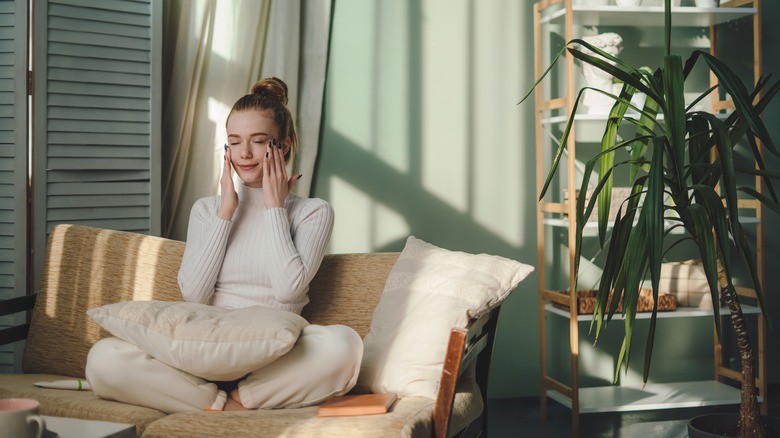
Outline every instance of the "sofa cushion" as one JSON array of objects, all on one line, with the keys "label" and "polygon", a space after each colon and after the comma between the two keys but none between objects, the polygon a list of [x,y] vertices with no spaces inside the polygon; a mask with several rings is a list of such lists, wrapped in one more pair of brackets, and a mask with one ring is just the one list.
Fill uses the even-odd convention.
[{"label": "sofa cushion", "polygon": [[54,227],[50,233],[46,251],[41,284],[31,319],[31,324],[23,355],[23,368],[26,373],[54,374],[83,378],[87,355],[93,344],[109,334],[87,316],[85,310],[111,303],[132,300],[183,300],[177,282],[177,275],[184,248],[183,242],[135,233],[62,224]]},{"label": "sofa cushion", "polygon": [[285,354],[293,347],[303,329],[308,323],[301,316],[294,313],[260,306],[254,306],[237,309],[226,309],[200,303],[155,301],[128,301],[99,307],[86,311],[92,318],[115,336],[136,345],[150,355],[168,365],[206,379],[214,381],[230,381],[238,379],[264,366]]},{"label": "sofa cushion", "polygon": [[338,324],[347,325],[355,329],[362,339],[368,333],[371,322],[372,313],[380,298],[388,275],[398,257],[399,252],[385,253],[377,252],[373,253],[326,254],[317,273],[311,283],[308,294],[310,301],[304,308],[301,314],[310,324],[327,325]]},{"label": "sofa cushion", "polygon": [[[289,409],[259,410],[248,412],[227,412],[179,413],[168,416],[151,424],[144,433],[143,438],[168,438],[172,436],[185,436],[189,438],[208,438],[217,436],[254,438],[260,436],[267,438],[280,437],[291,438],[306,437],[310,438],[323,437],[357,438],[372,437],[429,438],[433,435],[433,401],[422,397],[400,397],[387,414],[334,417],[316,417],[317,407]],[[477,385],[472,376],[464,379],[457,388],[453,405],[449,436],[453,436],[479,417],[483,409],[482,399]]]},{"label": "sofa cushion", "polygon": [[220,436],[235,438],[310,437],[330,437],[351,438],[381,436],[391,437],[428,438],[432,436],[432,425],[433,401],[415,396],[397,400],[390,412],[385,414],[343,417],[316,417],[317,407],[239,412],[232,411],[222,412],[196,413],[189,412],[173,414],[150,425],[144,433],[144,438],[168,438],[174,436],[185,436],[191,438],[202,438]]},{"label": "sofa cushion", "polygon": [[451,328],[465,328],[469,319],[477,317],[499,305],[519,283],[533,271],[533,267],[507,258],[485,254],[471,254],[443,249],[410,236],[389,275],[379,303],[373,313],[371,327],[364,341],[364,352],[358,384],[359,388],[373,392],[396,392],[402,395],[435,399]]},{"label": "sofa cushion", "polygon": [[47,374],[0,374],[0,398],[28,398],[37,400],[40,404],[40,414],[45,415],[132,424],[136,425],[137,436],[141,436],[145,428],[154,421],[163,418],[166,414],[158,410],[101,399],[91,391],[80,391],[53,389],[36,387],[34,382],[63,380],[66,376]]}]

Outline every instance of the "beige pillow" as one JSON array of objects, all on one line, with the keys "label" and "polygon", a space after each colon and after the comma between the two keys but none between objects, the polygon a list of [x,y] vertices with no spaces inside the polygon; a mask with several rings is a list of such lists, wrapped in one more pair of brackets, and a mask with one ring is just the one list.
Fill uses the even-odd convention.
[{"label": "beige pillow", "polygon": [[383,293],[373,315],[370,329],[364,340],[364,352],[358,384],[361,389],[373,392],[394,392],[404,396],[419,396],[435,399],[451,328],[466,326],[470,317],[477,317],[499,305],[534,268],[516,261],[494,255],[482,254],[476,255],[443,249],[410,236],[396,263],[389,274]]},{"label": "beige pillow", "polygon": [[294,313],[257,306],[238,309],[226,309],[198,303],[157,301],[127,301],[91,309],[86,312],[101,326],[115,336],[136,345],[153,357],[168,365],[206,379],[216,381],[228,381],[238,379],[251,372],[261,368],[286,353],[293,347],[303,328],[308,324],[305,319]]}]

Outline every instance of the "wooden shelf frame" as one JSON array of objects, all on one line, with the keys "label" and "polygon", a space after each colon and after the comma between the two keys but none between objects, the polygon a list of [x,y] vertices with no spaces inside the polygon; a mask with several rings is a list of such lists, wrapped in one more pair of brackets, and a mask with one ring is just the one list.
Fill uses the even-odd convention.
[{"label": "wooden shelf frame", "polygon": [[[703,382],[676,382],[674,387],[689,393],[690,399],[662,393],[658,385],[647,385],[646,391],[652,393],[642,401],[627,403],[628,397],[620,392],[635,393],[636,388],[616,387],[581,388],[579,384],[579,322],[590,319],[591,315],[576,315],[576,294],[562,294],[546,289],[545,234],[550,227],[567,228],[568,265],[574,266],[575,201],[566,202],[539,201],[537,209],[537,226],[539,294],[541,394],[541,416],[546,419],[549,398],[571,408],[573,435],[579,435],[580,413],[673,408],[722,404],[739,404],[739,389],[722,382],[740,383],[741,375],[722,364],[722,346],[714,334],[714,380]],[[563,27],[564,42],[574,39],[574,26],[624,25],[628,22],[637,27],[663,27],[663,7],[648,6],[631,8],[573,5],[573,0],[540,0],[534,4],[534,78],[540,77],[549,64],[550,59],[543,59],[542,38],[544,27],[552,24]],[[761,32],[761,0],[722,0],[719,8],[674,7],[672,11],[674,27],[709,27],[710,53],[717,56],[717,25],[740,18],[753,17],[753,61],[754,83],[762,74]],[[541,83],[534,93],[536,133],[536,175],[537,193],[541,192],[548,169],[544,168],[546,126],[564,122],[572,112],[576,93],[574,81],[574,59],[568,54],[561,63],[566,79],[558,91],[563,95],[546,98]],[[570,386],[547,375],[546,329],[548,314],[569,318]],[[762,413],[766,413],[765,397],[767,392],[766,325],[764,317],[755,307],[743,306],[748,314],[757,317],[757,384]],[[577,125],[583,123],[600,123],[601,116],[577,115],[567,145],[567,154],[560,166],[568,175],[564,188],[570,193],[575,193],[575,159],[577,152]],[[755,223],[758,278],[764,279],[763,226],[763,208],[759,202],[745,200],[740,206],[755,211]],[[710,109],[715,112],[734,108],[731,101],[721,99],[713,92]],[[659,313],[659,317],[688,317],[711,316],[711,312],[687,309],[674,316]],[[740,295],[755,297],[755,292],[738,287]],[[569,311],[552,307],[551,301],[568,305]],[[575,282],[573,275],[569,275],[568,289],[573,291]],[[756,190],[763,192],[762,182],[756,176]],[[710,85],[718,83],[716,77],[710,73]],[[599,404],[598,399],[612,400]]]}]

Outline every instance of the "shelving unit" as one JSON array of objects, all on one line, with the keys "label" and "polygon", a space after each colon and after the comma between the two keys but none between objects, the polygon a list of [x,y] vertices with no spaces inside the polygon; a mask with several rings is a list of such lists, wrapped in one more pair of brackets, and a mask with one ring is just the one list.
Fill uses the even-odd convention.
[{"label": "shelving unit", "polygon": [[[548,231],[555,229],[565,234],[568,267],[574,267],[575,235],[575,199],[566,201],[560,193],[546,196],[537,206],[537,219],[541,368],[541,418],[546,418],[549,398],[571,409],[574,436],[579,434],[580,414],[664,409],[733,404],[740,404],[739,384],[740,373],[722,365],[722,346],[714,335],[714,375],[712,380],[664,384],[649,384],[645,387],[621,386],[579,387],[579,323],[591,321],[592,315],[577,315],[576,294],[557,291],[549,285],[545,267],[550,246],[545,242]],[[648,27],[663,31],[663,6],[647,6],[631,7],[574,5],[572,0],[540,0],[534,6],[535,57],[535,77],[539,78],[552,61],[550,33],[558,33],[557,38],[564,42],[580,36],[576,32],[587,26],[617,26]],[[537,194],[541,191],[550,163],[542,158],[551,156],[557,146],[556,129],[561,130],[573,109],[577,91],[575,81],[575,64],[572,56],[568,55],[558,62],[562,67],[537,87],[535,94]],[[720,25],[747,17],[753,20],[753,73],[755,82],[761,75],[761,49],[760,0],[722,0],[718,8],[674,7],[672,22],[675,27],[709,28],[707,46],[711,54],[716,54],[716,28]],[[567,176],[560,186],[569,193],[575,193],[577,142],[594,135],[600,139],[606,122],[606,116],[577,114],[560,168]],[[569,319],[570,385],[548,374],[547,329],[548,317]],[[757,383],[762,412],[766,413],[766,405],[763,401],[766,393],[765,321],[757,307],[743,305],[743,310],[757,319]],[[755,223],[757,260],[759,275],[763,279],[763,215],[761,203],[746,199],[740,206],[755,212],[754,218],[744,221]],[[679,318],[712,317],[711,311],[679,307],[675,312],[658,312],[658,318]],[[714,112],[726,111],[734,105],[713,93],[709,109]],[[574,269],[569,269],[568,290],[575,289]],[[596,222],[587,226],[585,236],[596,236]],[[738,287],[740,295],[756,298],[754,291]],[[569,311],[553,307],[552,302],[568,306]],[[709,75],[710,86],[718,83],[714,75]],[[761,182],[756,179],[756,188],[761,191]]]}]

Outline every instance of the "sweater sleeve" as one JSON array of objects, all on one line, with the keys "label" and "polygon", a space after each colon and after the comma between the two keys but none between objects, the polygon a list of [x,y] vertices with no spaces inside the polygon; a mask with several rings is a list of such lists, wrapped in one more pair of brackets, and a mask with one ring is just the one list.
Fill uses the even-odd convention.
[{"label": "sweater sleeve", "polygon": [[218,204],[218,198],[204,198],[197,201],[192,207],[188,226],[186,246],[178,276],[178,282],[185,301],[201,303],[210,303],[214,291],[217,278],[224,258],[232,222],[217,217],[215,199]]},{"label": "sweater sleeve", "polygon": [[[305,208],[289,214],[287,208],[274,208],[266,211],[266,220],[272,239],[264,248],[264,260],[268,261],[269,276],[275,299],[281,303],[291,303],[299,301],[307,293],[309,284],[320,266],[333,229],[334,215],[332,208],[327,202],[319,199],[310,199]],[[289,223],[292,217],[293,223]]]}]

